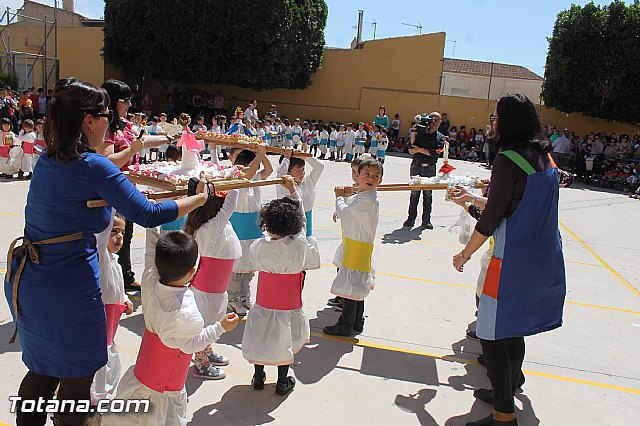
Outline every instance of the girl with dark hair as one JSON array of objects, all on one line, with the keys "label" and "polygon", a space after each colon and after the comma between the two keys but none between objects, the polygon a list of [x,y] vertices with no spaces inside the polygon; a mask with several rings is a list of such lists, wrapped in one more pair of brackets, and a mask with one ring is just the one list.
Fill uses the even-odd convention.
[{"label": "girl with dark hair", "polygon": [[[196,303],[205,321],[205,326],[221,321],[225,316],[228,303],[227,289],[235,259],[241,258],[242,248],[239,240],[229,220],[236,207],[238,199],[239,190],[232,190],[227,192],[217,192],[210,194],[207,202],[189,215],[186,222],[185,231],[193,236],[198,244],[200,255],[199,267],[191,284]],[[226,375],[225,371],[218,367],[230,364],[228,358],[212,351],[211,344],[203,350],[195,353],[195,365],[192,373],[194,377],[205,379],[223,379]]]},{"label": "girl with dark hair", "polygon": [[255,371],[251,384],[255,390],[263,390],[266,377],[264,365],[274,365],[278,367],[278,378],[275,392],[279,395],[285,395],[295,388],[295,380],[288,375],[289,366],[294,362],[294,356],[310,339],[309,321],[304,312],[302,301],[303,271],[309,268],[309,262],[318,257],[317,249],[307,243],[304,210],[301,197],[296,190],[294,178],[288,175],[283,177],[283,185],[289,192],[289,197],[273,200],[260,210],[260,227],[267,233],[251,245],[250,252],[254,259],[256,268],[259,272],[256,303],[249,312],[242,341],[243,356],[254,365]]},{"label": "girl with dark hair", "polygon": [[549,154],[549,144],[544,136],[538,114],[532,102],[523,94],[508,94],[499,99],[492,120],[498,151],[494,164],[486,203],[476,203],[475,196],[471,206],[479,219],[474,232],[464,249],[453,257],[453,267],[461,273],[464,265],[489,237],[493,239],[493,249],[479,299],[476,334],[480,338],[485,362],[492,389],[479,389],[474,392],[475,397],[494,406],[493,414],[479,421],[468,422],[466,426],[495,425],[517,425],[513,398],[519,383],[525,351],[524,337],[555,329],[562,325],[563,306],[566,289],[562,245],[558,226],[559,172]]},{"label": "girl with dark hair", "polygon": [[[155,204],[148,201],[110,160],[95,152],[101,146],[113,115],[109,109],[110,99],[105,90],[72,78],[64,78],[56,83],[51,106],[44,128],[46,148],[35,167],[25,210],[24,237],[17,239],[10,246],[5,284],[5,294],[9,303],[23,352],[22,358],[29,370],[22,382],[18,394],[24,400],[51,399],[56,391],[59,400],[89,400],[93,376],[107,361],[107,337],[104,305],[100,294],[98,260],[95,235],[110,225],[112,207],[87,208],[86,201],[101,198],[142,226],[155,226],[186,214],[206,201],[204,181],[200,184],[198,194],[181,200]],[[72,412],[54,413],[55,425],[84,425],[88,420],[80,405]],[[46,413],[23,412],[18,403],[17,424],[42,425],[46,424]],[[15,247],[21,238],[22,246]]]}]

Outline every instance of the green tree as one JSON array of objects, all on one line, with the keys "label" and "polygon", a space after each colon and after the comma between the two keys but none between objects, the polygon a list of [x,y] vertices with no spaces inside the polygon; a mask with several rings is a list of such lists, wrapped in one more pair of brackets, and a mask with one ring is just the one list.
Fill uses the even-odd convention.
[{"label": "green tree", "polygon": [[640,6],[637,1],[627,6],[623,1],[614,1],[609,6],[599,7],[592,2],[582,7],[574,5],[559,14],[549,44],[542,95],[546,104],[566,113],[579,112],[589,116],[632,123],[640,123],[640,71],[638,60],[640,56]]},{"label": "green tree", "polygon": [[291,88],[305,88],[311,84],[311,76],[320,66],[324,42],[324,29],[327,18],[327,6],[324,0],[193,0],[186,2],[171,0],[105,0],[105,59],[128,72],[159,80],[187,83],[231,84],[254,89]]}]

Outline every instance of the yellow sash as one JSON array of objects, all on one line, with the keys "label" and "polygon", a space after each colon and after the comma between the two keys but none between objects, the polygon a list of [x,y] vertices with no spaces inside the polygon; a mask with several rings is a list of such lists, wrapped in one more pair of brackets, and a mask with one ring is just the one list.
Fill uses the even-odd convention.
[{"label": "yellow sash", "polygon": [[343,267],[363,272],[371,272],[371,267],[372,255],[374,244],[360,241],[348,238],[343,235],[343,260],[342,265]]}]

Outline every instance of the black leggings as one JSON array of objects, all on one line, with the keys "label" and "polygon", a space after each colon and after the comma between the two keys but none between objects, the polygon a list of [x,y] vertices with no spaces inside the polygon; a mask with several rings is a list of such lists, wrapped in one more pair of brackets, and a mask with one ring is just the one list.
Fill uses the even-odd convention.
[{"label": "black leggings", "polygon": [[117,253],[118,257],[118,262],[121,266],[123,274],[124,282],[125,286],[131,285],[135,281],[134,272],[132,271],[131,262],[130,249],[133,233],[134,226],[133,222],[127,219],[125,222],[125,230],[123,238],[123,244],[121,248]]},{"label": "black leggings", "polygon": [[521,369],[525,354],[525,348],[524,337],[514,337],[494,341],[481,339],[481,343],[486,367],[488,374],[494,393],[494,407],[496,411],[504,413],[515,413],[514,402],[514,398],[520,377],[521,373]]},{"label": "black leggings", "polygon": [[[28,371],[21,383],[18,394],[22,399],[35,400],[42,398],[47,400],[52,399],[57,388],[57,400],[90,400],[90,389],[93,379],[93,375],[84,377],[74,378],[58,378],[49,376],[41,375],[31,371]],[[45,425],[47,418],[47,413],[38,413],[34,412],[24,413],[20,411],[20,405],[18,405],[17,416],[17,426],[27,425],[30,426],[41,425]]]},{"label": "black leggings", "polygon": [[[278,382],[285,383],[287,383],[287,378],[289,367],[289,365],[281,365],[277,367],[278,369]],[[264,365],[262,365],[254,364],[255,374],[255,376],[260,376],[264,374]]]}]

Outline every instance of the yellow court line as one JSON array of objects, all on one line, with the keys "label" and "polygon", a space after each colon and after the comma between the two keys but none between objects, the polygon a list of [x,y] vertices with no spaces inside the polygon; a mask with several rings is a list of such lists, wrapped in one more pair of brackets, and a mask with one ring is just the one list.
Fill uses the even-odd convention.
[{"label": "yellow court line", "polygon": [[24,218],[24,215],[13,213],[8,212],[0,211],[0,214],[16,217]]},{"label": "yellow court line", "polygon": [[572,231],[561,221],[559,221],[560,226],[561,226],[571,235],[592,255],[607,269],[619,280],[637,296],[640,297],[640,291],[637,289],[608,264],[605,260],[601,257],[588,245],[581,239]]},{"label": "yellow court line", "polygon": [[584,303],[569,301],[567,301],[564,303],[583,307],[606,310],[631,314],[640,315],[640,311],[636,311],[618,308],[589,304]]},{"label": "yellow court line", "polygon": [[584,262],[576,261],[570,261],[565,259],[565,263],[569,263],[582,265],[595,267],[604,268],[604,266],[602,265]]},{"label": "yellow court line", "polygon": [[[350,338],[324,335],[326,334],[312,331],[311,335],[317,337],[345,342],[358,346],[378,349],[401,353],[416,355],[447,361],[479,366],[480,364],[476,361],[448,355],[442,355],[429,353],[415,350],[396,347],[369,342],[354,338]],[[523,370],[524,374],[540,377],[573,383],[581,384],[596,387],[630,393],[640,394],[640,389],[630,388],[609,384],[570,377],[528,370]]]}]

